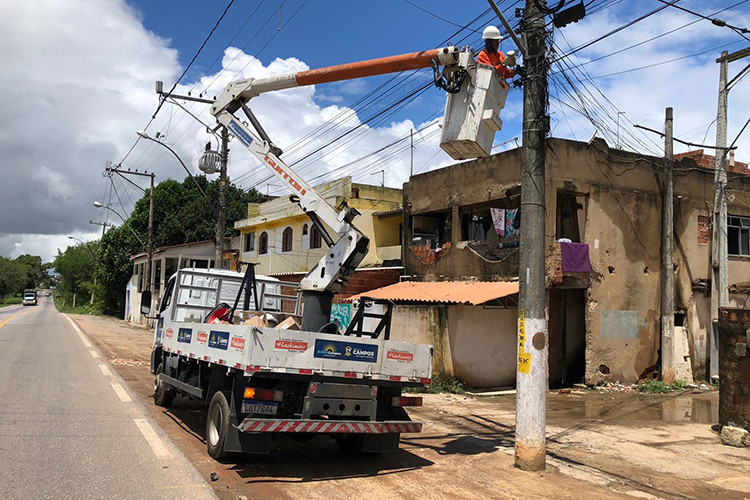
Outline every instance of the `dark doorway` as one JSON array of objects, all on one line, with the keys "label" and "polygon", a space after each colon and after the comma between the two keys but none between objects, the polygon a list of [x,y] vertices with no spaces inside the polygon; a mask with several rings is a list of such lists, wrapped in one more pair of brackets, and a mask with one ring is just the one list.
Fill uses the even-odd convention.
[{"label": "dark doorway", "polygon": [[569,387],[573,384],[583,382],[585,371],[586,329],[585,324],[585,289],[551,289],[549,299],[549,388]]}]

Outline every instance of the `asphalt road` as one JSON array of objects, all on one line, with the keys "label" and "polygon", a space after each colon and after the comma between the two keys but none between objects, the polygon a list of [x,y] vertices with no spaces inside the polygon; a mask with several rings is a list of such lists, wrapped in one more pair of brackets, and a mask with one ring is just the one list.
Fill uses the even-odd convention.
[{"label": "asphalt road", "polygon": [[88,338],[75,327],[72,321],[55,309],[50,297],[42,297],[38,307],[12,306],[0,309],[0,499],[51,498],[215,498],[212,489],[157,425]]}]

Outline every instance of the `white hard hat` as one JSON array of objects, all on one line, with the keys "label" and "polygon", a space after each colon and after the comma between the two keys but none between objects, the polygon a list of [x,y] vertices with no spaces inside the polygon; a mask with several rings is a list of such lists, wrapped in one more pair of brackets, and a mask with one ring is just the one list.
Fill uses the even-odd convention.
[{"label": "white hard hat", "polygon": [[483,32],[483,39],[487,39],[500,40],[502,39],[499,29],[495,26],[487,26]]}]

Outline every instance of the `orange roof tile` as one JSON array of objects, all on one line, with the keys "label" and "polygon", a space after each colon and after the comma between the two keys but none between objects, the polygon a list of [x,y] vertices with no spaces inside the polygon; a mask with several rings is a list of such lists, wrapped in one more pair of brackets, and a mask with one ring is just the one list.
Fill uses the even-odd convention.
[{"label": "orange roof tile", "polygon": [[366,292],[350,297],[345,300],[354,300],[364,297],[379,300],[464,304],[477,305],[518,293],[520,284],[516,281],[508,282],[465,282],[461,281],[419,282],[405,281]]}]

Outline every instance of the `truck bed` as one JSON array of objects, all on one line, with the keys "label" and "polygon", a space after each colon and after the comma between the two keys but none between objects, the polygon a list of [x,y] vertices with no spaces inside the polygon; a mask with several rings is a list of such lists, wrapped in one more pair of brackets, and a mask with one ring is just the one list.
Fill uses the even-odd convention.
[{"label": "truck bed", "polygon": [[411,382],[415,385],[430,383],[432,368],[432,346],[387,340],[285,329],[278,329],[241,325],[180,322],[165,322],[157,336],[166,352],[242,370],[247,376],[257,372],[267,372],[304,375],[315,375],[396,382]]}]

